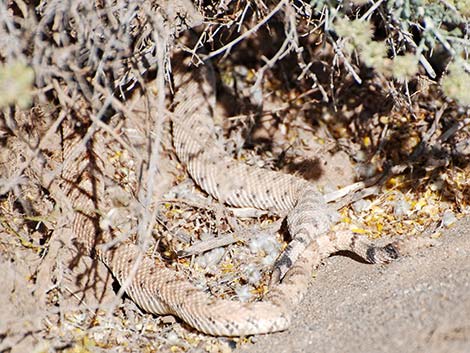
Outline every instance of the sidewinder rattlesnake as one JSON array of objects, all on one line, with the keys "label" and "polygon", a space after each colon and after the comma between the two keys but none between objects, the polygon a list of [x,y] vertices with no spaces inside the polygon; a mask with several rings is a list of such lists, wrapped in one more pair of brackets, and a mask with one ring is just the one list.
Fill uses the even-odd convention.
[{"label": "sidewinder rattlesnake", "polygon": [[[166,267],[163,261],[147,258],[139,247],[131,242],[120,242],[109,248],[102,245],[113,239],[112,231],[102,229],[99,224],[100,215],[106,212],[100,207],[105,187],[103,172],[109,162],[104,159],[107,146],[103,143],[102,132],[94,125],[82,126],[82,131],[63,123],[63,158],[64,164],[58,191],[66,194],[75,212],[72,228],[83,249],[83,253],[100,259],[109,269],[121,285],[126,282],[126,291],[135,303],[150,313],[175,315],[196,329],[208,334],[230,336],[267,333],[286,329],[289,325],[293,307],[298,304],[306,290],[313,267],[330,254],[339,250],[351,250],[373,263],[390,261],[398,256],[395,246],[376,247],[366,240],[347,232],[329,233],[329,206],[310,183],[298,177],[249,166],[232,159],[214,137],[214,128],[212,118],[215,103],[214,82],[210,68],[206,65],[188,68],[186,61],[175,63],[173,74],[175,90],[173,105],[173,139],[176,153],[196,183],[209,194],[229,205],[237,207],[251,207],[278,212],[288,212],[287,223],[293,240],[275,264],[272,286],[262,302],[243,303],[215,298],[197,288],[179,273]],[[80,141],[86,133],[91,139],[78,155]],[[192,16],[178,16],[187,20]]]}]

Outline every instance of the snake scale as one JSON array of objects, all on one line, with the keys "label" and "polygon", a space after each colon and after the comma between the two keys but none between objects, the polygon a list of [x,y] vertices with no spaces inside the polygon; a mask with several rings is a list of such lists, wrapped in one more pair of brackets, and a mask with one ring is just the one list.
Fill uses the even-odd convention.
[{"label": "snake scale", "polygon": [[[114,239],[111,231],[100,226],[100,215],[107,213],[103,205],[106,184],[104,174],[108,160],[102,131],[92,125],[82,126],[82,131],[72,124],[63,124],[63,165],[60,188],[70,201],[74,210],[72,227],[83,253],[97,258],[106,265],[134,302],[149,313],[174,315],[201,332],[213,335],[233,336],[265,333],[284,330],[289,326],[293,309],[301,300],[306,290],[313,269],[326,256],[339,250],[351,250],[373,263],[386,262],[397,257],[397,250],[392,244],[385,247],[375,247],[368,241],[348,232],[329,233],[330,222],[330,208],[312,184],[298,177],[255,167],[233,160],[214,136],[213,114],[215,98],[213,74],[208,64],[189,68],[185,60],[173,63],[174,96],[172,105],[173,139],[176,154],[196,183],[209,194],[228,205],[238,207],[250,207],[282,213],[288,212],[287,220],[288,228],[293,240],[275,263],[271,288],[263,300],[258,302],[243,303],[216,298],[196,287],[181,274],[167,267],[162,260],[148,258],[137,245],[130,241],[115,242],[113,246],[108,247],[102,246]],[[77,148],[86,133],[91,136],[85,148]]]}]

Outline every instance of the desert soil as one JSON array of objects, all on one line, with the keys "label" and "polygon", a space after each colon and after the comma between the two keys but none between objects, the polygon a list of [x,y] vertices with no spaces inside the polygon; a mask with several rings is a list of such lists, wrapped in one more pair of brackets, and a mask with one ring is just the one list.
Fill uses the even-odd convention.
[{"label": "desert soil", "polygon": [[297,309],[290,330],[280,333],[256,337],[254,344],[242,346],[237,352],[250,353],[281,352],[345,352],[350,353],[385,352],[470,353],[470,217],[457,223],[439,240],[439,244],[430,248],[417,250],[417,253],[385,266],[377,266],[361,263],[351,258],[343,256],[332,256],[316,271],[316,277],[304,301]]},{"label": "desert soil", "polygon": [[[238,344],[237,353],[286,352],[332,352],[351,353],[386,352],[470,353],[470,218],[464,218],[448,229],[442,229],[443,235],[433,247],[420,249],[388,265],[370,265],[348,256],[336,255],[329,258],[315,271],[315,278],[303,302],[296,309],[291,328],[285,332],[252,337],[245,344]],[[0,261],[0,268],[3,278],[3,288],[0,292],[0,352],[13,345],[13,352],[25,352],[26,347],[35,347],[37,351],[47,351],[48,344],[38,346],[38,341],[49,342],[57,348],[55,341],[74,341],[73,336],[54,339],[49,335],[40,340],[45,308],[38,307],[38,289],[32,286],[29,280],[30,273],[37,264],[38,258],[23,251],[13,259]],[[139,352],[144,345],[166,337],[160,329],[151,340],[141,337],[142,342],[132,342],[138,334],[134,328],[121,338],[129,343],[119,351]],[[176,351],[207,352],[206,348],[190,348]],[[159,322],[160,318],[144,315],[146,322]],[[159,346],[158,351],[171,351],[170,346]],[[95,347],[88,352],[104,351]],[[216,344],[210,352],[219,352]],[[231,350],[226,346],[224,353]],[[66,344],[63,348],[73,347]],[[113,333],[118,336],[119,330]]]}]

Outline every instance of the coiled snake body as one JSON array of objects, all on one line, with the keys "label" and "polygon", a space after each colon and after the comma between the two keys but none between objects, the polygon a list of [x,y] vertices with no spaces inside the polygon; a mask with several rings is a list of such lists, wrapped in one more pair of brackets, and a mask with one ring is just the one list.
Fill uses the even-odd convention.
[{"label": "coiled snake body", "polygon": [[61,187],[71,202],[75,211],[73,229],[77,238],[82,244],[84,253],[97,257],[105,264],[120,283],[125,284],[126,292],[144,310],[156,314],[171,314],[177,316],[196,329],[208,334],[229,336],[267,333],[286,329],[289,325],[293,307],[298,304],[306,290],[313,267],[332,252],[345,249],[354,251],[371,262],[385,262],[396,257],[397,253],[395,247],[376,248],[367,241],[347,232],[334,234],[328,232],[330,224],[329,209],[323,198],[310,183],[294,176],[252,167],[236,161],[226,154],[215,138],[212,118],[215,99],[212,73],[205,65],[190,69],[181,62],[174,65],[175,92],[173,106],[173,140],[176,153],[196,183],[209,194],[231,206],[265,209],[275,212],[288,212],[287,224],[293,240],[275,264],[272,286],[262,302],[243,303],[215,298],[194,286],[180,274],[166,267],[164,263],[144,256],[138,246],[130,242],[120,242],[109,248],[97,245],[110,241],[113,237],[110,231],[101,229],[96,209],[100,210],[100,201],[104,196],[104,183],[101,171],[106,169],[106,146],[100,137],[101,131],[95,131],[86,151],[77,156],[73,155],[81,136],[72,130],[64,130],[64,160]]}]

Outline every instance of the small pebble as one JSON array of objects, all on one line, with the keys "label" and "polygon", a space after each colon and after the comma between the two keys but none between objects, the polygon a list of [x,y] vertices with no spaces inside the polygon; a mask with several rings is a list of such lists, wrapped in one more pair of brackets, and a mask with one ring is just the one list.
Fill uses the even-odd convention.
[{"label": "small pebble", "polygon": [[375,165],[368,163],[370,164],[363,164],[356,167],[357,172],[361,177],[366,178],[370,178],[374,176],[377,172],[376,166]]},{"label": "small pebble", "polygon": [[256,254],[262,252],[268,256],[275,253],[275,254],[279,253],[280,246],[275,237],[270,234],[263,233],[254,238],[249,244],[249,248],[252,254]]},{"label": "small pebble", "polygon": [[394,206],[394,214],[396,217],[400,217],[408,215],[410,211],[410,205],[407,201],[403,199],[398,199],[400,200],[397,200]]},{"label": "small pebble", "polygon": [[360,150],[352,157],[358,162],[362,162],[366,161],[367,157],[366,153],[364,151]]},{"label": "small pebble", "polygon": [[243,302],[247,302],[252,296],[252,295],[250,291],[250,287],[246,285],[242,286],[241,286],[235,289],[235,292],[239,300]]},{"label": "small pebble", "polygon": [[216,248],[201,255],[197,258],[196,263],[202,268],[206,268],[217,265],[222,259],[226,251],[222,248]]},{"label": "small pebble", "polygon": [[171,331],[167,334],[166,339],[168,344],[173,345],[177,345],[181,343],[181,340],[178,335],[175,331]]},{"label": "small pebble", "polygon": [[352,206],[353,210],[357,213],[368,210],[370,208],[371,202],[370,200],[361,199],[353,203]]},{"label": "small pebble", "polygon": [[250,264],[246,266],[243,272],[244,272],[246,277],[247,277],[248,282],[253,285],[257,285],[259,282],[261,278],[261,274],[259,269],[253,264]]},{"label": "small pebble", "polygon": [[447,228],[454,224],[457,220],[457,219],[453,211],[450,210],[446,210],[443,215],[442,220],[442,225]]},{"label": "small pebble", "polygon": [[278,253],[274,254],[271,254],[263,258],[262,263],[265,266],[269,266],[273,265],[278,256]]}]

